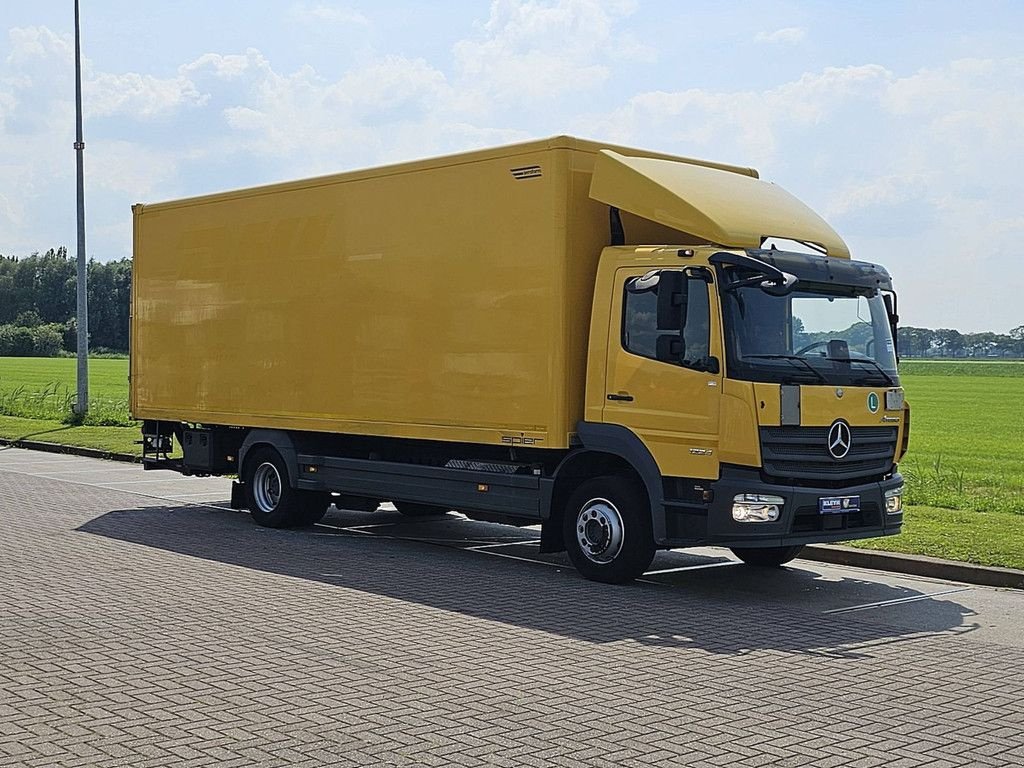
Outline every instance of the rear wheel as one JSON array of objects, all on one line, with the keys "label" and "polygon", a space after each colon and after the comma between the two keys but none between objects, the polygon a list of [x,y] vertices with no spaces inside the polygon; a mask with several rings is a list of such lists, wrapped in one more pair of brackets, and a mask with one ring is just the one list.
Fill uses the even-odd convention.
[{"label": "rear wheel", "polygon": [[344,511],[367,512],[373,512],[379,507],[380,503],[377,499],[341,494],[336,495],[332,495],[328,498],[328,502],[333,504],[340,510]]},{"label": "rear wheel", "polygon": [[330,501],[323,493],[299,490],[291,487],[286,464],[277,451],[268,447],[261,447],[253,450],[246,459],[243,475],[247,507],[256,523],[264,527],[281,528],[312,524],[324,516]]},{"label": "rear wheel", "polygon": [[563,536],[567,552],[574,565],[586,579],[607,583],[626,583],[642,575],[653,559],[656,549],[652,533],[650,508],[645,495],[634,482],[620,476],[607,476],[584,482],[571,496],[563,515]]},{"label": "rear wheel", "polygon": [[393,503],[399,513],[408,517],[421,517],[445,515],[449,511],[447,508],[435,505],[401,501],[393,501]]},{"label": "rear wheel", "polygon": [[803,545],[793,545],[795,546],[772,547],[731,548],[732,552],[746,564],[758,567],[778,567],[796,558],[803,549]]}]

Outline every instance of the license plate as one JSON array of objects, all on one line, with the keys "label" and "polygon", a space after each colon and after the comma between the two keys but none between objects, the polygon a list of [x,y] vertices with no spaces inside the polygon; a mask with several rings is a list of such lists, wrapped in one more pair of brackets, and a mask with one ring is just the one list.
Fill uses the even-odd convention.
[{"label": "license plate", "polygon": [[819,512],[822,514],[837,514],[855,512],[860,511],[860,496],[839,496],[835,497],[819,497]]}]

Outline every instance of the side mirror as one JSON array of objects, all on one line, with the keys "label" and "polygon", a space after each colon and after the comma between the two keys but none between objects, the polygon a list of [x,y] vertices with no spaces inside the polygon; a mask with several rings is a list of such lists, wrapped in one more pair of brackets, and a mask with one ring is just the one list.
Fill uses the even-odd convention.
[{"label": "side mirror", "polygon": [[656,343],[656,359],[662,362],[666,362],[675,364],[679,364],[684,352],[683,341],[678,333],[666,333],[658,335]]},{"label": "side mirror", "polygon": [[705,372],[713,374],[718,374],[720,370],[720,364],[718,358],[714,356],[710,356],[704,360],[705,365],[703,369]]},{"label": "side mirror", "polygon": [[661,270],[653,270],[641,276],[630,279],[626,284],[626,291],[632,294],[638,294],[647,292],[653,290],[659,285],[661,274]]},{"label": "side mirror", "polygon": [[682,330],[683,320],[686,316],[687,293],[683,272],[676,270],[663,270],[658,284],[657,303],[657,330],[662,331],[673,331],[678,334]]},{"label": "side mirror", "polygon": [[893,344],[894,355],[898,364],[900,360],[898,342],[898,325],[899,317],[896,305],[896,297],[895,293],[883,293],[883,301],[887,311]]},{"label": "side mirror", "polygon": [[759,285],[762,291],[774,296],[786,296],[794,290],[798,281],[797,277],[789,273],[782,272],[783,277],[781,281],[766,280]]}]

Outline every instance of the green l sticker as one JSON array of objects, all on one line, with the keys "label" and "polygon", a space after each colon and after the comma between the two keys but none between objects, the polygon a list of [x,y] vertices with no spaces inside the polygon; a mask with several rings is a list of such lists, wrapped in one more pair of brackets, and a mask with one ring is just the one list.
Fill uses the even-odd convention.
[{"label": "green l sticker", "polygon": [[879,400],[878,395],[874,392],[870,392],[867,399],[867,404],[868,408],[871,413],[876,413],[879,408]]}]

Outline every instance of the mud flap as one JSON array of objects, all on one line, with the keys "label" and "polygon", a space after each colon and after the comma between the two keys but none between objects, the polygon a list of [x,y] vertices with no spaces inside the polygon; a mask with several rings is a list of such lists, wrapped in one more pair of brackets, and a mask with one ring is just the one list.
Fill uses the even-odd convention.
[{"label": "mud flap", "polygon": [[560,516],[552,516],[543,522],[541,528],[541,539],[539,552],[543,554],[562,552],[566,550],[561,528],[561,520]]},{"label": "mud flap", "polygon": [[231,491],[230,508],[237,510],[242,510],[246,509],[245,490],[244,484],[236,481],[233,481],[231,487]]}]

